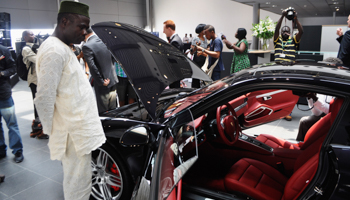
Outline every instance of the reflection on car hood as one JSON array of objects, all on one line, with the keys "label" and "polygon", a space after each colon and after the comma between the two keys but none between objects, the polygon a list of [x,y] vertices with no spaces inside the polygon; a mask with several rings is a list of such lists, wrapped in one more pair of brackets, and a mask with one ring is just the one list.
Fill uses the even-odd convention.
[{"label": "reflection on car hood", "polygon": [[172,83],[187,78],[195,78],[207,81],[212,81],[202,70],[191,61],[180,51],[171,45],[161,39],[142,29],[128,24],[112,22],[102,22],[92,26],[93,30],[106,45],[113,55],[116,60],[118,60],[128,77],[141,101],[152,118],[155,119],[155,111],[158,99],[163,90]]}]

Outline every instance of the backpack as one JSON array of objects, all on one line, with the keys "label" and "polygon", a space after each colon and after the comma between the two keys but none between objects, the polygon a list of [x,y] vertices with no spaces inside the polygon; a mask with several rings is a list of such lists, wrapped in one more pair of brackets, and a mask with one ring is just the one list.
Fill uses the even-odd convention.
[{"label": "backpack", "polygon": [[[17,70],[17,74],[22,80],[27,81],[27,78],[29,70],[31,69],[31,73],[33,73],[33,68],[32,70],[33,64],[34,63],[30,63],[30,65],[28,69],[27,69],[26,65],[23,61],[22,51],[25,46],[31,47],[28,45],[26,45],[22,47],[21,50],[18,55],[16,61]],[[36,53],[38,47],[37,45],[33,45],[33,47],[31,48],[34,53]]]}]

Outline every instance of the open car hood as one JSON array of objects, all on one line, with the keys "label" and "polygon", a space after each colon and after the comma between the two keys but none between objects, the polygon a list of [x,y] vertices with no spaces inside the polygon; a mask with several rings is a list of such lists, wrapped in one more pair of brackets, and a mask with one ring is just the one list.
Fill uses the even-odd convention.
[{"label": "open car hood", "polygon": [[92,26],[93,30],[106,45],[114,57],[121,65],[128,77],[139,98],[152,118],[155,119],[155,111],[159,96],[166,87],[172,83],[187,78],[195,78],[206,81],[212,81],[204,72],[180,51],[163,40],[140,28],[129,24],[113,22],[102,22]]}]

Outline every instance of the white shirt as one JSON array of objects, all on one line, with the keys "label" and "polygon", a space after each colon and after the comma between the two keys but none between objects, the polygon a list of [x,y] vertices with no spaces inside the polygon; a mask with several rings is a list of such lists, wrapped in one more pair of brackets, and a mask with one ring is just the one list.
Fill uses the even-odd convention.
[{"label": "white shirt", "polygon": [[38,80],[37,91],[36,97],[34,101],[43,126],[44,133],[50,135],[48,146],[49,146],[52,160],[56,159],[61,160],[63,155],[65,154],[68,135],[72,138],[73,143],[78,156],[81,156],[89,153],[103,144],[106,140],[98,114],[95,98],[91,87],[75,55],[68,45],[64,43],[56,37],[50,36],[41,46],[38,51],[36,63],[36,67]]},{"label": "white shirt", "polygon": [[329,112],[329,103],[332,98],[331,96],[321,95],[323,94],[317,94],[318,99],[314,104],[312,98],[308,99],[308,104],[311,109],[312,107],[311,111],[315,116],[319,116],[323,113],[328,114]]},{"label": "white shirt", "polygon": [[[36,59],[36,55],[31,49],[34,44],[32,43],[26,43],[27,46],[23,47],[22,51],[23,61],[26,65],[27,69],[31,66],[31,67],[28,71],[28,75],[27,80],[29,86],[32,83],[36,85],[37,85],[37,77],[35,67]],[[29,45],[31,47],[28,47]]]}]

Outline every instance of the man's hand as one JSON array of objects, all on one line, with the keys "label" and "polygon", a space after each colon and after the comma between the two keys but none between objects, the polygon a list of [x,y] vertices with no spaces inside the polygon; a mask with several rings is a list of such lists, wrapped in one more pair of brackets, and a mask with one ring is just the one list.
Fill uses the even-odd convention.
[{"label": "man's hand", "polygon": [[110,84],[110,79],[106,78],[108,79],[104,79],[103,87],[104,86],[108,86],[109,82]]},{"label": "man's hand", "polygon": [[282,11],[282,15],[284,18],[287,14],[287,11],[285,10]]},{"label": "man's hand", "polygon": [[339,37],[343,36],[343,32],[342,28],[338,28],[336,32],[336,33]]},{"label": "man's hand", "polygon": [[4,59],[5,57],[3,54],[0,58],[0,60]]},{"label": "man's hand", "polygon": [[310,98],[314,100],[312,101],[316,102],[318,99],[316,95],[316,93],[307,93],[307,95],[306,95],[309,100]]}]

